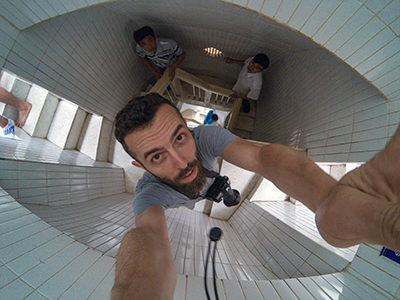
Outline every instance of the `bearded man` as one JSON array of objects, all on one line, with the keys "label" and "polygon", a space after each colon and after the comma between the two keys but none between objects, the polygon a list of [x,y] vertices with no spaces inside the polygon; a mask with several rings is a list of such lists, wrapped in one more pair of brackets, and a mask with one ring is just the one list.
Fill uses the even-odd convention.
[{"label": "bearded man", "polygon": [[385,148],[363,166],[349,173],[338,182],[327,174],[313,162],[301,153],[285,145],[271,144],[260,147],[238,137],[223,128],[212,126],[200,126],[190,131],[178,109],[166,99],[154,93],[131,100],[117,116],[115,134],[117,139],[134,160],[132,164],[147,171],[137,185],[133,202],[136,227],[128,232],[123,238],[117,259],[115,281],[112,291],[112,299],[173,299],[177,274],[170,243],[164,209],[182,206],[193,208],[196,202],[204,198],[205,193],[215,180],[207,174],[218,169],[217,160],[218,156],[237,166],[261,175],[271,181],[285,193],[299,200],[316,214],[316,222],[321,235],[331,244],[338,247],[347,247],[362,243],[369,243],[382,245],[400,251],[400,127]]}]

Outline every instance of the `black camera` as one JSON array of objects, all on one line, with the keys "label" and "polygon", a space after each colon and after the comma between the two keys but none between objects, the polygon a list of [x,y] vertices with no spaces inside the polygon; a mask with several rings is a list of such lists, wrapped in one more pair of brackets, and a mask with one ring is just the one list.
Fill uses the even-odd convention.
[{"label": "black camera", "polygon": [[225,205],[229,207],[239,204],[240,200],[240,195],[239,191],[231,188],[229,178],[226,176],[216,176],[213,184],[209,188],[206,194],[205,198],[217,202],[223,201]]}]

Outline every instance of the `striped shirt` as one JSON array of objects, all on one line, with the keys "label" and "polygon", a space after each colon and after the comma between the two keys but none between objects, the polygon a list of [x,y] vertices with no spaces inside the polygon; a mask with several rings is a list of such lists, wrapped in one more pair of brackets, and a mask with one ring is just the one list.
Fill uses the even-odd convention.
[{"label": "striped shirt", "polygon": [[136,45],[136,51],[139,57],[148,59],[156,66],[164,69],[172,65],[176,58],[182,54],[183,50],[175,41],[171,39],[161,38],[157,38],[156,41],[157,49],[155,53],[148,52],[143,49],[140,45]]}]

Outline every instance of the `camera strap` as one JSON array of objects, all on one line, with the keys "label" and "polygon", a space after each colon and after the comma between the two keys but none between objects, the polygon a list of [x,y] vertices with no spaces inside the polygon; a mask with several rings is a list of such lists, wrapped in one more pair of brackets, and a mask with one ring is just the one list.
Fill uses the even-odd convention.
[{"label": "camera strap", "polygon": [[210,178],[214,178],[218,176],[220,174],[214,171],[210,170],[209,170],[203,167],[203,169],[205,173],[206,177]]}]

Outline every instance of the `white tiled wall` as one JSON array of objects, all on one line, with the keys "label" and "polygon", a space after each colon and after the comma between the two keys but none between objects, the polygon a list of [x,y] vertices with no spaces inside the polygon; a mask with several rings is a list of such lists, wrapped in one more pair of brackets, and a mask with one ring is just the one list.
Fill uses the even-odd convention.
[{"label": "white tiled wall", "polygon": [[[15,201],[0,188],[0,299],[24,299],[109,299],[110,292],[114,277],[114,268],[115,260],[85,246],[52,227]],[[89,298],[94,294],[95,298]]]},{"label": "white tiled wall", "polygon": [[347,66],[343,63],[338,63],[334,56],[322,50],[311,50],[304,53],[298,53],[287,57],[271,68],[265,77],[263,94],[259,103],[256,124],[255,138],[273,142],[288,144],[293,135],[300,132],[298,146],[302,148],[308,148],[308,155],[313,159],[319,161],[336,162],[345,161],[362,162],[367,160],[377,151],[382,149],[400,121],[399,113],[400,99],[388,101],[373,87],[368,84],[360,75],[353,71],[349,71]]},{"label": "white tiled wall", "polygon": [[[214,60],[200,58],[201,48],[212,42],[230,55],[249,55],[249,51],[266,51],[272,58],[271,69],[267,72],[264,84],[268,90],[260,98],[255,137],[263,140],[287,142],[294,130],[301,130],[304,139],[301,146],[310,148],[310,157],[322,161],[365,161],[382,147],[399,122],[398,110],[400,98],[399,85],[400,5],[398,0],[341,1],[320,0],[316,1],[304,0],[289,1],[267,0],[237,1],[212,1],[184,2],[175,0],[154,4],[147,1],[116,1],[62,15],[69,12],[104,1],[62,1],[55,3],[36,1],[1,2],[0,64],[20,75],[34,81],[92,111],[112,119],[115,114],[138,89],[149,74],[137,60],[130,45],[132,28],[145,24],[153,25],[160,34],[177,39],[187,51],[186,68],[205,72],[204,66],[225,73],[230,82],[236,70]],[[337,66],[338,57],[372,83],[391,103],[387,104],[377,91],[369,87],[343,66]],[[303,37],[308,37],[337,56],[331,57],[323,51],[310,51],[317,46]],[[292,31],[273,22],[278,22],[296,31]],[[271,18],[268,22],[259,16]],[[248,7],[247,12],[239,7]],[[255,22],[251,27],[249,19]],[[60,17],[43,21],[54,16]]]},{"label": "white tiled wall", "polygon": [[29,203],[55,205],[61,205],[82,202],[97,198],[103,196],[116,194],[125,192],[124,177],[123,170],[119,168],[83,167],[56,164],[34,163],[33,162],[9,160],[0,160],[0,186],[22,203]]},{"label": "white tiled wall", "polygon": [[41,22],[53,17],[60,16],[69,12],[72,12],[79,9],[105,2],[110,0],[79,0],[71,1],[67,0],[57,1],[34,0],[32,1],[4,1],[0,4],[1,10],[0,14],[19,29],[22,30],[35,24]]},{"label": "white tiled wall", "polygon": [[[132,33],[128,28],[130,20],[126,17],[117,15],[100,7],[93,7],[48,20],[19,32],[2,17],[1,35],[5,37],[1,39],[0,65],[22,77],[39,85],[77,104],[86,110],[105,116],[112,121],[116,114],[140,89],[147,76],[137,76],[143,69],[143,65],[139,64],[131,45]],[[6,1],[1,4],[8,7],[14,5]],[[5,16],[10,11],[4,10]]]},{"label": "white tiled wall", "polygon": [[[250,203],[246,200],[239,208],[231,218],[229,222],[250,251],[257,259],[274,272],[280,279],[331,273],[343,270],[347,264],[353,259],[355,249],[337,249],[327,244],[319,235],[314,222],[314,218],[312,213],[302,212],[300,207],[297,211],[292,211],[287,207],[283,207],[284,204],[295,208],[294,204],[287,202]],[[272,206],[279,206],[275,208]]]}]

